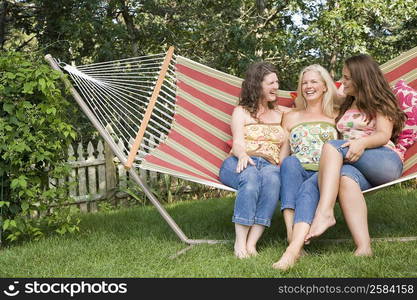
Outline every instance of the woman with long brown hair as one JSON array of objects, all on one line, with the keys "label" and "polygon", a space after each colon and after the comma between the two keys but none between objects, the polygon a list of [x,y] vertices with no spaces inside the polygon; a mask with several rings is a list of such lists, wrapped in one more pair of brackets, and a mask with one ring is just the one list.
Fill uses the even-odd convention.
[{"label": "woman with long brown hair", "polygon": [[[403,153],[394,145],[406,119],[406,115],[402,112],[394,95],[377,63],[370,56],[362,54],[347,59],[344,64],[342,81],[346,98],[336,119],[336,125],[342,140],[329,141],[323,148],[319,166],[319,179],[320,199],[306,242],[315,237],[319,236],[336,223],[333,210],[337,197],[356,246],[355,255],[360,256],[367,256],[372,255],[367,218],[367,207],[362,191],[369,188],[394,180],[401,176],[403,168]],[[349,166],[354,171],[350,171],[341,172],[341,166]]]}]

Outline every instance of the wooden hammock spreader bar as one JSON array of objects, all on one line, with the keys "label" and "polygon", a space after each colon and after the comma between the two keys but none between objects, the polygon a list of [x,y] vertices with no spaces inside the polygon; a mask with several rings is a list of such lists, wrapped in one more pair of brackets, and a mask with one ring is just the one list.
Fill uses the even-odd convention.
[{"label": "wooden hammock spreader bar", "polygon": [[174,50],[174,46],[170,46],[168,50],[164,60],[160,71],[159,76],[152,94],[141,124],[137,134],[134,142],[129,153],[125,166],[126,169],[130,169],[132,166],[136,156],[138,150],[139,150],[142,140],[153,110],[156,103],[157,98],[159,94],[169,66],[169,64],[172,58]]}]

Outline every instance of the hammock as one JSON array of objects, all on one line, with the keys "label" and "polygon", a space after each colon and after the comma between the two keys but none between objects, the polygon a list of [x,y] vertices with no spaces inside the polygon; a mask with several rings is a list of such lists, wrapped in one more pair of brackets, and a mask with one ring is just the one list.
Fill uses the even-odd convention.
[{"label": "hammock", "polygon": [[[209,67],[173,53],[173,46],[166,53],[92,64],[74,67],[57,61],[49,55],[45,57],[54,69],[66,72],[70,76],[75,87],[66,79],[66,83],[77,102],[120,161],[129,171],[129,175],[142,189],[180,239],[189,244],[223,242],[214,240],[190,240],[182,231],[155,197],[136,171],[139,168],[163,173],[187,180],[227,190],[235,191],[219,182],[218,172],[222,162],[228,155],[230,150],[231,131],[230,126],[232,112],[238,100],[242,79]],[[380,66],[391,85],[403,78],[412,88],[417,88],[417,47]],[[405,154],[404,173],[400,179],[366,191],[371,191],[406,180],[417,177],[417,142]],[[292,91],[279,90],[277,102],[281,105],[292,107],[293,103]]]}]

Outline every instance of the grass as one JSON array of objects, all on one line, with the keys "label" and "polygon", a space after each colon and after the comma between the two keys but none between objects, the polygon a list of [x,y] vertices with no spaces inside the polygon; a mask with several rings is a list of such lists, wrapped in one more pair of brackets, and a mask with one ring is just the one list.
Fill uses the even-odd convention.
[{"label": "grass", "polygon": [[[305,248],[309,254],[302,258],[296,266],[287,272],[276,271],[271,266],[280,256],[286,247],[284,223],[280,211],[275,214],[271,227],[266,231],[259,244],[259,256],[244,260],[237,260],[233,255],[233,243],[209,245],[197,245],[174,259],[170,257],[187,246],[178,239],[153,206],[141,206],[97,213],[81,215],[82,221],[80,231],[77,235],[50,236],[37,241],[31,241],[1,249],[0,262],[0,277],[15,277],[44,278],[69,277],[142,278],[146,277],[157,278],[256,278],[295,277],[300,278],[323,277],[345,277],[349,278],[370,277],[417,277],[417,241],[403,242],[378,241],[373,243],[374,256],[369,258],[359,258],[352,255],[354,246],[338,205],[336,209],[337,223],[322,238],[315,241]],[[417,235],[417,193],[414,189],[397,187],[381,190],[367,197],[371,237],[396,237]],[[232,195],[226,198],[179,202],[166,206],[167,210],[189,238],[196,239],[219,239],[234,240],[234,227],[231,221],[234,199]],[[344,242],[335,242],[335,239],[348,239]]]}]

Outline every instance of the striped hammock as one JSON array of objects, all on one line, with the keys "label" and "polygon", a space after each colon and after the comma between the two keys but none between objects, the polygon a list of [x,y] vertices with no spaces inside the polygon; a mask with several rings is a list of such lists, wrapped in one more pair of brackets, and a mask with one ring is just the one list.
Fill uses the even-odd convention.
[{"label": "striped hammock", "polygon": [[[64,63],[58,62],[49,55],[45,56],[53,68],[65,71],[71,77],[73,86],[68,82],[75,99],[119,159],[128,169],[134,180],[138,182],[143,189],[147,189],[146,184],[141,181],[135,170],[139,168],[168,174],[176,177],[227,190],[234,190],[219,182],[218,172],[222,162],[229,155],[230,147],[228,141],[232,139],[230,125],[232,112],[238,100],[242,79],[209,67],[173,53],[172,46],[166,53],[86,65],[76,67]],[[417,89],[417,46],[380,66],[391,86],[401,78],[411,86]],[[406,180],[417,177],[417,142],[405,154],[404,173],[400,179],[365,191],[371,191]],[[293,101],[290,91],[279,90],[277,102],[283,105],[292,107]],[[169,223],[173,222],[149,191],[148,195]],[[181,239],[187,239],[179,228],[174,228]]]}]

